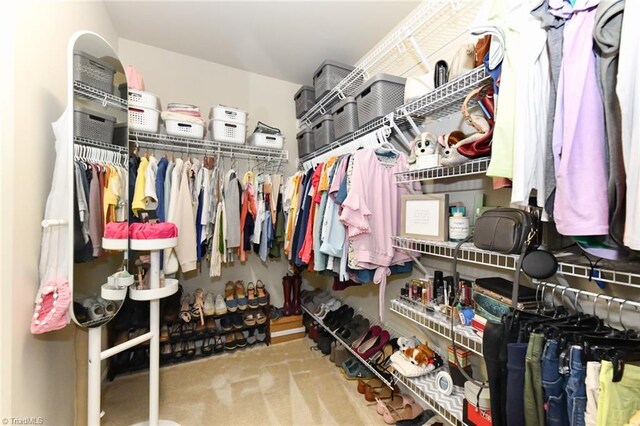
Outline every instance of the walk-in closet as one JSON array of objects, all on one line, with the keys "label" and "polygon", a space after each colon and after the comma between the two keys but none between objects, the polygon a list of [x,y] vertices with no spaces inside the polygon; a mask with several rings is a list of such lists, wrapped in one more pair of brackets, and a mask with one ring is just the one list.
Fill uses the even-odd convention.
[{"label": "walk-in closet", "polygon": [[639,3],[628,0],[191,1],[83,1],[29,0],[6,3],[0,16],[0,48],[4,54],[0,157],[0,318],[0,418],[5,425],[312,425],[639,426],[640,422],[640,92]]}]

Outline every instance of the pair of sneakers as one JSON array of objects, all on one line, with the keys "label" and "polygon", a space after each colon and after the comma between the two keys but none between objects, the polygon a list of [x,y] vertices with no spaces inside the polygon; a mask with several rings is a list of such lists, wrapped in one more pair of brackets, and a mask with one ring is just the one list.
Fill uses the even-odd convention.
[{"label": "pair of sneakers", "polygon": [[313,313],[320,319],[324,319],[329,312],[334,311],[340,308],[342,304],[338,299],[332,298],[330,300],[324,303],[321,303],[317,310]]},{"label": "pair of sneakers", "polygon": [[214,297],[213,292],[208,292],[205,297],[203,306],[204,316],[212,316],[214,315],[219,316],[226,314],[228,312],[226,303],[222,295],[220,293]]}]

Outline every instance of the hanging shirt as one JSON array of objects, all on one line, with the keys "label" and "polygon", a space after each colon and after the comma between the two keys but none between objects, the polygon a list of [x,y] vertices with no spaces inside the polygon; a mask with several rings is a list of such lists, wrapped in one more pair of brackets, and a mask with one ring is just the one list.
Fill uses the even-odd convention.
[{"label": "hanging shirt", "polygon": [[[173,223],[177,225],[178,215],[178,203],[179,193],[182,175],[183,164],[183,160],[177,157],[171,175],[171,188],[169,208],[167,218],[167,222]],[[172,274],[178,271],[179,265],[175,249],[171,248],[164,251],[164,270],[165,274]],[[180,238],[180,233],[177,237]]]},{"label": "hanging shirt", "polygon": [[239,247],[241,242],[240,235],[240,191],[239,182],[235,175],[235,171],[230,170],[225,178],[224,195],[226,211],[227,225],[226,232],[225,232],[227,248],[231,249]]},{"label": "hanging shirt", "polygon": [[156,181],[156,185],[157,205],[156,212],[158,219],[162,222],[166,222],[165,197],[165,186],[166,176],[169,164],[169,163],[166,157],[162,157],[159,161],[157,167]]},{"label": "hanging shirt", "polygon": [[189,174],[191,170],[191,163],[187,161],[182,165],[182,174],[180,181],[175,213],[175,217],[172,221],[178,228],[178,244],[175,248],[175,252],[180,265],[180,268],[183,273],[195,270],[197,261],[195,219],[192,200],[192,193],[189,187]]},{"label": "hanging shirt", "polygon": [[553,145],[556,175],[556,191],[554,209],[554,219],[559,233],[569,236],[604,235],[608,233],[608,207],[607,184],[608,178],[606,144],[604,125],[604,114],[597,76],[592,34],[594,27],[597,1],[589,0],[578,0],[565,24],[563,49],[564,55],[559,82],[554,127]]},{"label": "hanging shirt", "polygon": [[640,3],[632,0],[626,0],[621,34],[616,92],[618,96],[620,105],[622,130],[622,151],[626,176],[627,197],[626,202],[626,219],[623,240],[625,245],[635,250],[640,250],[640,125],[640,83],[637,78],[640,73],[640,27],[636,18],[640,15]]},{"label": "hanging shirt", "polygon": [[93,247],[93,256],[98,257],[102,254],[102,250],[101,246],[103,234],[102,219],[102,204],[100,184],[99,173],[100,175],[99,166],[93,165],[92,168],[92,177],[90,185],[89,206],[89,232]]},{"label": "hanging shirt", "polygon": [[153,156],[150,156],[148,165],[146,169],[145,179],[144,194],[144,200],[145,206],[144,210],[153,211],[157,209],[158,203],[158,196],[156,190],[156,181],[158,165],[157,159]]},{"label": "hanging shirt", "polygon": [[137,217],[139,216],[139,212],[145,209],[145,186],[146,170],[149,164],[149,160],[145,157],[141,157],[139,166],[137,170],[137,176],[135,182],[135,189],[133,198],[132,202],[132,206],[133,214]]},{"label": "hanging shirt", "polygon": [[164,188],[164,206],[163,210],[164,210],[165,219],[167,218],[169,213],[171,193],[172,181],[173,168],[175,167],[175,163],[172,161],[170,161],[167,166],[165,175]]}]

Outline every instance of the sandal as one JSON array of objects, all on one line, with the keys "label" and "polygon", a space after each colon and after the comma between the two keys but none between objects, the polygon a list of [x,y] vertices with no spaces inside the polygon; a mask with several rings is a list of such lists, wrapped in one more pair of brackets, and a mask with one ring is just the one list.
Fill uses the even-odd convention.
[{"label": "sandal", "polygon": [[236,344],[233,332],[224,336],[225,338],[224,348],[227,350],[233,350],[236,348]]},{"label": "sandal", "polygon": [[161,327],[160,332],[160,341],[161,343],[165,343],[169,341],[169,330],[167,325],[165,324],[164,323]]},{"label": "sandal", "polygon": [[383,413],[383,419],[386,423],[391,425],[395,424],[400,421],[405,420],[409,420],[414,419],[421,415],[424,410],[418,405],[414,403],[410,403],[412,404],[407,404],[400,408],[393,408],[389,406],[385,406]]},{"label": "sandal", "polygon": [[258,301],[256,295],[255,287],[253,283],[251,281],[247,286],[247,291],[248,307],[254,309],[259,307]]},{"label": "sandal", "polygon": [[184,342],[178,342],[180,343],[176,343],[173,347],[173,357],[177,359],[181,358],[183,355],[184,351],[186,347],[186,343]]},{"label": "sandal", "polygon": [[237,331],[234,333],[234,337],[236,342],[237,347],[246,347],[247,345],[247,341],[243,333]]},{"label": "sandal", "polygon": [[194,335],[196,328],[196,323],[194,322],[189,322],[184,324],[182,328],[182,332],[183,336],[188,337],[190,337]]},{"label": "sandal", "polygon": [[377,388],[369,387],[365,388],[365,399],[370,402],[374,402],[379,399],[380,400],[385,400],[392,399],[393,397],[398,391],[397,387],[391,388],[383,385]]},{"label": "sandal", "polygon": [[226,306],[228,311],[232,312],[236,312],[238,305],[238,303],[235,297],[234,287],[234,283],[230,280],[225,286],[225,300]]},{"label": "sandal", "polygon": [[178,322],[172,324],[170,329],[169,331],[169,335],[171,340],[177,340],[181,338],[182,332],[183,324]]},{"label": "sandal", "polygon": [[366,380],[359,380],[357,389],[358,393],[362,394],[364,395],[366,391],[367,387],[372,388],[379,388],[385,385],[383,383],[379,378],[372,378],[374,379]]},{"label": "sandal", "polygon": [[259,306],[266,306],[268,302],[268,299],[266,294],[265,287],[264,283],[260,280],[256,280],[257,301]]},{"label": "sandal", "polygon": [[179,315],[182,320],[186,323],[190,322],[191,320],[191,312],[189,306],[190,302],[190,298],[191,298],[189,293],[185,293],[181,301],[181,309]]},{"label": "sandal", "polygon": [[165,343],[162,347],[160,355],[160,359],[163,361],[166,361],[172,357],[173,355],[172,345],[169,343]]},{"label": "sandal", "polygon": [[208,355],[212,353],[213,351],[213,343],[214,339],[212,338],[205,338],[202,342],[202,344],[201,351],[203,355]]},{"label": "sandal", "polygon": [[253,313],[248,312],[243,315],[243,321],[246,326],[254,326],[256,323],[256,318]]},{"label": "sandal", "polygon": [[235,296],[237,301],[238,309],[242,310],[243,311],[247,309],[248,303],[243,282],[240,280],[235,282]]},{"label": "sandal", "polygon": [[204,320],[204,292],[202,288],[197,288],[194,293],[194,302],[191,311],[192,318],[200,319],[200,322],[203,327],[205,323]]},{"label": "sandal", "polygon": [[260,312],[257,312],[255,316],[256,318],[256,323],[260,325],[265,323],[267,321],[267,317],[264,313]]},{"label": "sandal", "polygon": [[385,402],[378,398],[376,398],[376,411],[380,416],[384,415],[384,411],[385,407],[389,407],[393,409],[399,409],[407,405],[414,403],[414,399],[410,396],[405,394],[395,394],[389,402]]},{"label": "sandal", "polygon": [[189,358],[193,358],[194,357],[196,353],[196,349],[195,342],[193,341],[188,341],[186,344],[185,356]]},{"label": "sandal", "polygon": [[214,318],[210,317],[208,317],[206,321],[206,327],[207,331],[212,333],[215,332],[216,332],[216,322]]},{"label": "sandal", "polygon": [[222,340],[221,336],[216,336],[212,339],[214,339],[214,344],[213,349],[214,347],[214,352],[217,353],[223,352],[225,348],[224,346],[225,346]]}]

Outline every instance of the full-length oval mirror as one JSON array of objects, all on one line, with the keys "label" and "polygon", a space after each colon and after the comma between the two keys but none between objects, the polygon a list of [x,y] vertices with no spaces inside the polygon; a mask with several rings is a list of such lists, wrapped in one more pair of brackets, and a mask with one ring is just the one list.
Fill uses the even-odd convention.
[{"label": "full-length oval mirror", "polygon": [[116,53],[106,40],[93,32],[75,33],[70,41],[68,50],[69,74],[69,105],[73,107],[73,117],[70,132],[73,136],[73,166],[70,172],[73,195],[70,208],[70,241],[73,241],[72,279],[73,303],[69,313],[77,324],[87,327],[101,326],[114,317],[123,303],[131,278],[126,271],[126,256],[128,245],[128,170],[127,83],[124,69]]}]

